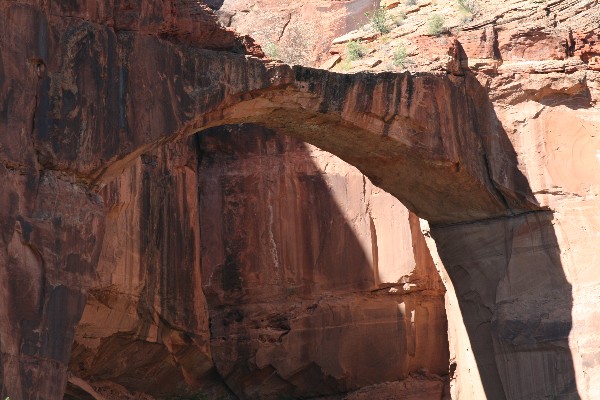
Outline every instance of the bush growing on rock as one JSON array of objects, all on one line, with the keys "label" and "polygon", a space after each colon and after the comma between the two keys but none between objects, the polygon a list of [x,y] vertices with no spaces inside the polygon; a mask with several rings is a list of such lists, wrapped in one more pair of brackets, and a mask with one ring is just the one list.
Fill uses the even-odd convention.
[{"label": "bush growing on rock", "polygon": [[397,67],[399,66],[405,68],[407,62],[408,54],[405,45],[401,45],[395,50],[393,58],[393,65]]},{"label": "bush growing on rock", "polygon": [[428,35],[433,36],[438,36],[442,34],[445,30],[444,24],[445,24],[444,18],[441,15],[437,14],[433,14],[430,18],[428,22]]},{"label": "bush growing on rock", "polygon": [[382,6],[375,10],[372,14],[368,13],[365,13],[371,24],[374,29],[381,34],[385,34],[391,32],[390,26],[390,22],[391,18],[386,8]]},{"label": "bush growing on rock", "polygon": [[354,40],[355,41],[349,41],[347,44],[347,48],[348,58],[352,61],[357,60],[363,57],[364,56],[366,51],[364,46],[359,42]]}]

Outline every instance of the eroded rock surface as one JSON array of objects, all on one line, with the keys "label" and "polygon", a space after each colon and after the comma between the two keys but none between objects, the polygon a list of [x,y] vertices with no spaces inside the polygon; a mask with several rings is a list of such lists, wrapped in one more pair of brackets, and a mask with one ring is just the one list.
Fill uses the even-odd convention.
[{"label": "eroded rock surface", "polygon": [[202,243],[202,274],[211,317],[211,347],[216,366],[230,388],[244,398],[276,398],[278,393],[287,393],[295,398],[347,392],[376,382],[397,381],[422,368],[439,375],[445,375],[448,365],[445,313],[443,309],[443,290],[420,232],[417,219],[390,195],[376,188],[361,174],[336,157],[293,139],[284,139],[260,127],[244,125],[210,130],[200,136],[200,220]]},{"label": "eroded rock surface", "polygon": [[418,219],[390,195],[374,187],[362,174],[328,153],[251,125],[214,128],[186,141],[177,142],[143,155],[132,167],[101,191],[108,207],[105,241],[98,266],[99,282],[92,288],[75,340],[69,371],[89,382],[92,389],[108,398],[134,396],[135,392],[156,395],[199,391],[214,398],[231,395],[221,380],[240,398],[278,398],[283,393],[298,396],[342,393],[377,382],[404,379],[411,372],[423,370],[445,376],[448,361],[443,289],[418,228]]},{"label": "eroded rock surface", "polygon": [[3,183],[2,202],[6,207],[2,217],[2,245],[0,254],[1,270],[1,317],[0,333],[2,341],[3,384],[13,398],[32,399],[41,395],[47,398],[61,398],[66,382],[66,372],[75,331],[85,304],[87,291],[94,283],[100,248],[102,243],[105,213],[101,199],[76,183],[66,181],[51,171],[42,171],[37,175],[28,175],[7,168],[3,165],[0,170]]},{"label": "eroded rock surface", "polygon": [[[298,143],[269,141],[237,150],[240,159],[226,157],[227,143],[183,141],[186,136],[225,124],[254,123],[316,145],[343,158],[431,224],[434,258],[449,289],[452,394],[463,399],[594,398],[600,393],[593,305],[599,289],[594,271],[598,207],[596,134],[598,130],[597,1],[560,1],[539,5],[511,6],[489,19],[475,20],[462,38],[423,38],[424,48],[444,53],[437,73],[340,74],[272,63],[238,53],[261,53],[251,42],[215,25],[215,18],[196,2],[55,2],[16,1],[0,3],[0,171],[4,181],[0,265],[0,344],[3,392],[15,399],[58,399],[68,387],[95,396],[149,390],[160,396],[204,390],[214,396],[231,395],[221,379],[240,397],[275,396],[282,392],[303,396],[347,391],[370,383],[364,377],[399,379],[421,365],[439,372],[441,361],[422,348],[416,332],[432,332],[442,325],[439,284],[426,279],[427,293],[404,293],[379,292],[381,284],[401,282],[407,269],[387,269],[379,245],[381,241],[374,211],[365,209],[376,193],[358,173],[313,180],[318,168],[302,161],[292,164],[306,177],[295,181],[287,174],[252,176],[246,156],[282,168],[269,154],[298,154]],[[363,201],[348,201],[340,210],[309,190],[330,185],[335,198],[346,185],[358,185]],[[402,242],[422,252],[415,216],[408,216],[410,239]],[[329,216],[343,239],[330,244],[322,214]],[[307,218],[292,215],[294,192],[316,207],[296,206]],[[372,353],[351,344],[378,338],[382,347]],[[311,253],[284,234],[289,230],[311,242]],[[229,174],[218,165],[248,166],[246,173]],[[201,244],[216,231],[223,237],[205,250]],[[256,198],[239,193],[241,186],[260,188]],[[213,166],[198,158],[198,148],[213,155]],[[527,18],[534,18],[540,26],[519,26]],[[198,172],[213,169],[214,182]],[[89,388],[78,379],[104,383]],[[311,393],[310,382],[319,382],[319,393]],[[269,219],[276,209],[286,220]],[[303,268],[286,268],[286,263],[301,262]],[[350,274],[337,267],[351,263]],[[329,330],[340,348],[329,343]]]},{"label": "eroded rock surface", "polygon": [[[89,296],[77,333],[69,371],[92,383],[100,393],[117,390],[123,398],[127,392],[138,392],[161,396],[182,394],[201,389],[206,394],[216,398],[229,392],[215,373],[209,345],[210,339],[208,316],[199,267],[201,250],[197,189],[198,180],[197,169],[198,159],[193,139],[171,144],[143,155],[120,176],[100,191],[107,208],[105,240],[96,271],[97,278]],[[111,387],[108,383],[120,385],[120,390]]]},{"label": "eroded rock surface", "polygon": [[214,9],[223,24],[251,37],[261,44],[267,55],[275,59],[280,59],[291,64],[318,65],[323,59],[332,39],[364,24],[367,20],[365,13],[373,11],[379,4],[379,0],[331,1],[327,0],[289,1],[260,0],[252,2],[236,0],[212,0],[207,3]]}]

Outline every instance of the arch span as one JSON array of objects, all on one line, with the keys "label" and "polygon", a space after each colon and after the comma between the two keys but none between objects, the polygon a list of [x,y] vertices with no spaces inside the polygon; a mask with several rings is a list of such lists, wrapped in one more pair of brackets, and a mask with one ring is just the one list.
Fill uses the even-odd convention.
[{"label": "arch span", "polygon": [[[495,117],[484,90],[473,76],[455,76],[443,74],[380,73],[342,74],[302,67],[267,63],[254,59],[203,51],[188,54],[180,52],[169,55],[169,65],[157,62],[141,68],[133,49],[127,74],[127,92],[130,96],[118,112],[123,115],[128,134],[134,138],[133,148],[110,156],[128,159],[149,145],[219,125],[241,123],[254,123],[300,139],[328,151],[355,166],[380,186],[401,200],[415,213],[435,224],[455,223],[516,214],[538,208],[517,166],[516,156]],[[108,180],[114,173],[110,167],[100,180]],[[155,89],[146,94],[131,86]],[[112,165],[119,169],[121,163]]]},{"label": "arch span", "polygon": [[[356,166],[380,186],[400,199],[414,212],[433,223],[443,224],[510,215],[538,208],[518,169],[516,157],[495,117],[484,90],[474,77],[442,74],[341,74],[296,66],[292,67],[225,52],[217,52],[179,44],[164,37],[131,30],[121,30],[93,21],[70,21],[66,26],[32,6],[16,3],[4,11],[6,26],[18,23],[31,29],[30,47],[16,50],[4,59],[6,104],[13,104],[15,109],[4,123],[8,130],[22,131],[19,144],[25,151],[18,150],[14,140],[0,139],[11,164],[75,173],[82,181],[107,182],[120,172],[127,163],[152,146],[217,125],[246,122],[257,123],[325,149]],[[35,60],[23,78],[21,60]],[[12,88],[22,81],[19,94]]]},{"label": "arch span", "polygon": [[[577,398],[568,340],[571,323],[570,284],[565,280],[550,216],[521,216],[516,218],[496,219],[539,209],[517,165],[517,157],[494,114],[484,90],[473,76],[372,74],[346,75],[276,64],[234,54],[200,49],[179,29],[171,35],[155,26],[123,26],[128,21],[152,24],[161,18],[137,18],[127,13],[112,7],[98,7],[94,13],[85,13],[76,1],[60,7],[53,3],[16,1],[0,4],[0,130],[0,176],[2,180],[0,224],[0,347],[4,388],[13,399],[58,399],[64,391],[74,328],[79,322],[88,290],[95,283],[99,249],[103,238],[106,211],[92,187],[109,181],[133,159],[158,144],[219,125],[250,121],[301,139],[329,151],[352,164],[436,227],[432,233],[458,290],[459,299],[488,399],[520,398],[533,387],[540,397]],[[513,283],[514,271],[528,267],[534,286]],[[535,294],[558,292],[565,297],[561,303]],[[459,256],[486,250],[469,265]],[[30,294],[24,297],[19,282],[31,282]],[[541,373],[520,374],[525,368]],[[510,368],[513,361],[524,368]]]}]

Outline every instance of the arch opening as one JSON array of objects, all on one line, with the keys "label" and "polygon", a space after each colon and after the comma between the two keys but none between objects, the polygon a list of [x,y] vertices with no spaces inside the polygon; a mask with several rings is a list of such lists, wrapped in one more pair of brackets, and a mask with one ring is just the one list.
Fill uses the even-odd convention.
[{"label": "arch opening", "polygon": [[[6,18],[5,31],[33,33],[25,42],[37,44],[3,58],[2,82],[17,82],[23,91],[7,91],[1,121],[7,132],[18,132],[14,144],[2,137],[3,157],[0,176],[6,183],[0,199],[10,207],[3,216],[0,318],[6,322],[0,326],[3,381],[10,397],[35,399],[42,392],[51,399],[61,395],[67,380],[66,371],[74,329],[79,323],[88,290],[96,285],[100,247],[105,236],[107,212],[89,183],[106,184],[141,154],[173,138],[187,136],[207,127],[240,122],[254,122],[297,137],[340,155],[430,223],[440,254],[458,292],[463,319],[470,337],[486,398],[503,399],[524,391],[524,385],[542,396],[577,398],[572,359],[568,347],[568,334],[571,328],[571,288],[561,269],[559,251],[548,211],[541,211],[518,167],[517,158],[480,84],[472,76],[368,74],[342,75],[299,67],[266,64],[259,60],[194,48],[153,36],[75,20],[66,35],[66,27],[49,23],[45,13],[31,6],[15,3],[6,7],[19,18]],[[26,277],[33,273],[28,261],[9,252],[11,242],[18,248],[28,247],[42,258],[38,298],[19,304],[19,292],[9,284],[8,273]],[[176,354],[181,343],[191,340],[169,325],[164,337]],[[43,59],[45,69],[24,71],[21,61]],[[510,364],[542,372],[525,381]],[[152,322],[154,302],[146,301],[143,314]],[[558,292],[565,298],[558,302],[535,294]],[[522,285],[514,276],[525,271],[533,285]],[[471,265],[459,255],[481,254]],[[127,276],[128,284],[139,283],[140,277]],[[197,353],[180,360],[204,360]],[[13,29],[17,22],[30,29]],[[185,239],[194,243],[196,232]],[[143,328],[153,334],[150,322]],[[155,357],[166,357],[159,348]],[[300,130],[302,124],[315,128]]]}]

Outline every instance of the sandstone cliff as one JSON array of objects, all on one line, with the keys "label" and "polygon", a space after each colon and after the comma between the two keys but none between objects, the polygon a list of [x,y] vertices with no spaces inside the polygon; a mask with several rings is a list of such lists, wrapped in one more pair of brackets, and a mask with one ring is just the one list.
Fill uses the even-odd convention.
[{"label": "sandstone cliff", "polygon": [[[108,206],[106,235],[98,266],[99,281],[93,287],[76,334],[70,370],[104,396],[140,392],[157,396],[178,393],[183,386],[216,398],[229,393],[223,382],[242,398],[277,398],[282,393],[301,395],[336,394],[378,382],[401,379],[421,369],[444,376],[448,361],[443,289],[419,231],[418,220],[390,195],[376,188],[357,171],[335,157],[295,140],[285,139],[254,125],[215,128],[186,141],[180,141],[146,154],[101,192]],[[68,389],[76,393],[75,381]]]},{"label": "sandstone cliff", "polygon": [[212,353],[218,371],[232,389],[246,398],[271,398],[286,393],[294,398],[345,392],[375,383],[400,380],[421,369],[445,376],[448,362],[445,313],[443,307],[443,290],[414,217],[388,194],[374,187],[364,176],[335,157],[295,140],[282,140],[273,134],[252,126],[237,126],[210,131],[201,136],[200,195],[202,250],[202,272],[211,319]]},{"label": "sandstone cliff", "polygon": [[379,0],[356,0],[348,2],[344,1],[316,0],[286,1],[261,0],[253,2],[234,0],[212,0],[207,3],[214,9],[220,20],[225,26],[232,27],[238,32],[248,35],[259,42],[269,56],[280,59],[288,63],[315,66],[325,59],[332,39],[364,24],[367,19],[364,14],[373,11],[380,4]]},{"label": "sandstone cliff", "polygon": [[[218,26],[207,8],[191,1],[125,2],[116,0],[91,4],[22,1],[0,2],[0,171],[4,183],[0,261],[0,341],[2,393],[17,399],[61,399],[66,388],[69,398],[114,398],[206,394],[212,397],[276,398],[282,394],[301,397],[339,393],[421,372],[400,383],[380,385],[348,397],[409,395],[411,387],[442,397],[442,382],[424,370],[443,375],[449,369],[454,399],[595,398],[599,394],[594,318],[598,285],[595,273],[598,205],[598,1],[506,2],[505,8],[483,7],[457,36],[425,37],[422,23],[402,35],[423,49],[414,58],[414,73],[342,74],[280,64],[242,55],[262,53],[250,40]],[[442,292],[434,265],[446,284],[450,361],[447,354]],[[421,12],[444,12],[443,5],[425,2],[406,11],[413,19]],[[426,236],[431,255],[425,247],[417,216],[429,220]],[[355,169],[297,139],[327,150],[359,169]]]}]

